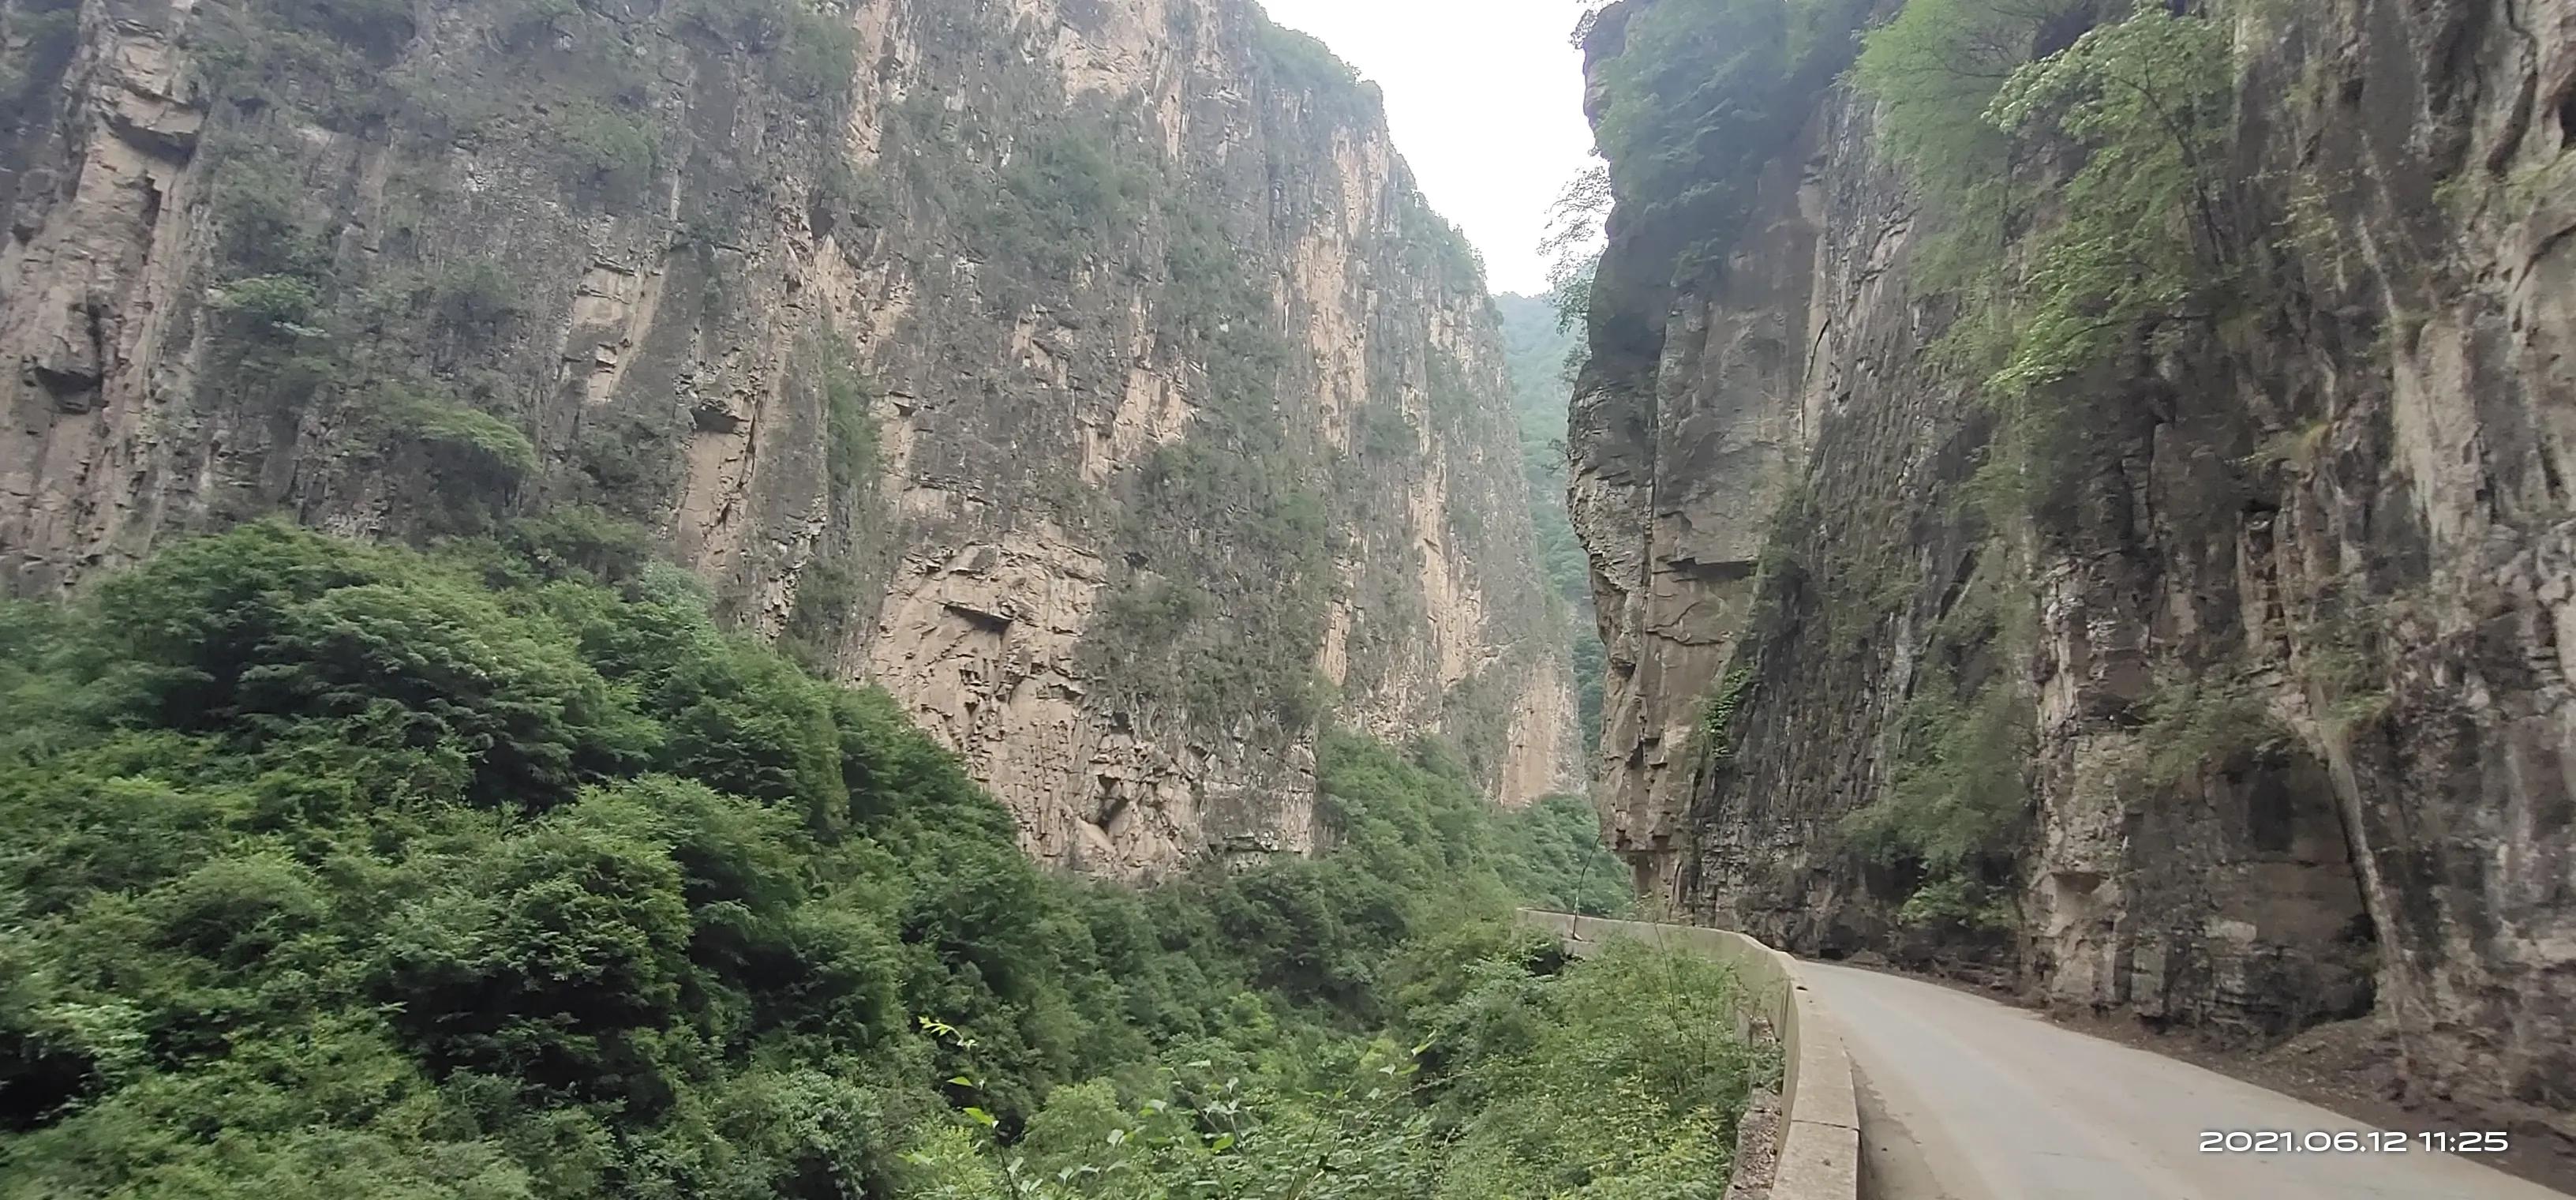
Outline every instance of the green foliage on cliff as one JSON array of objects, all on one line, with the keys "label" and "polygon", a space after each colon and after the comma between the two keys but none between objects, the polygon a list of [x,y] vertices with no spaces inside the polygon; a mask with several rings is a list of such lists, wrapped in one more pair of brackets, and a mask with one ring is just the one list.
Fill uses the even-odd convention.
[{"label": "green foliage on cliff", "polygon": [[1886,106],[1878,122],[1878,137],[1954,221],[1986,217],[1971,202],[1994,202],[1999,196],[1982,188],[2001,185],[2012,147],[2010,136],[1988,115],[1995,98],[2019,69],[2037,57],[2057,52],[2093,20],[2098,0],[1909,0],[1890,21],[1866,34],[1851,77],[1860,89]]},{"label": "green foliage on cliff", "polygon": [[[1933,629],[1894,734],[1897,755],[1881,795],[1842,824],[1858,848],[1897,869],[1912,893],[1899,915],[1910,922],[1991,929],[2008,922],[2015,855],[2027,838],[2033,705],[2012,666],[2027,656],[2031,606],[2020,545],[2033,519],[2061,509],[2088,462],[2099,422],[2080,415],[2148,368],[2136,364],[2164,331],[2221,317],[2234,254],[2219,170],[2233,113],[2230,29],[2203,15],[2175,16],[2166,5],[2092,0],[1913,0],[1866,37],[1853,80],[1876,103],[1881,139],[1923,190],[1927,234],[1915,255],[1914,285],[1955,299],[1957,317],[1937,350],[1996,418],[1982,465],[1953,498],[1995,534],[1958,610]],[[2197,681],[2163,687],[2142,706],[2140,776],[2165,787],[2267,735],[2268,720],[2237,686]]]},{"label": "green foliage on cliff", "polygon": [[1787,145],[1808,118],[1814,96],[1851,57],[1853,30],[1869,5],[1848,0],[1666,0],[1627,13],[1618,53],[1601,61],[1596,81],[1606,102],[1594,126],[1624,226],[1670,243],[1679,256],[1677,274],[1690,275],[1721,258],[1736,238],[1763,167]]},{"label": "green foliage on cliff", "polygon": [[[971,110],[954,114],[936,92],[918,91],[890,109],[889,158],[907,178],[915,205],[948,218],[961,236],[955,249],[987,267],[996,303],[1010,309],[1066,287],[1087,261],[1104,258],[1136,236],[1140,220],[1149,212],[1182,213],[1191,207],[1159,158],[1139,150],[1132,119],[1071,111],[1042,117],[1011,131],[1008,158],[993,160],[959,154],[957,146],[978,133]],[[1240,266],[1217,239],[1218,259],[1191,262],[1193,266],[1220,268],[1213,276],[1190,274],[1188,284],[1239,278]]]},{"label": "green foliage on cliff", "polygon": [[2333,736],[2348,737],[2385,717],[2391,702],[2389,686],[2395,667],[2390,651],[2389,617],[2412,606],[2414,597],[2401,596],[2377,611],[2360,610],[2338,597],[2329,597],[2300,623],[2295,667],[2311,704],[2323,710],[2322,726]]},{"label": "green foliage on cliff", "polygon": [[1842,818],[1838,831],[1863,855],[1897,870],[1906,896],[1896,915],[1903,924],[1982,934],[2014,927],[2015,864],[2028,834],[2032,801],[2027,772],[2036,745],[2029,700],[1996,680],[1962,694],[1950,673],[1938,670],[1922,681],[1896,717],[1898,756],[1879,798]]},{"label": "green foliage on cliff", "polygon": [[857,79],[856,42],[845,6],[831,0],[686,0],[674,8],[682,20],[748,51],[769,67],[769,74],[787,93],[804,98],[845,99]]},{"label": "green foliage on cliff", "polygon": [[2025,570],[2006,546],[1992,541],[1982,548],[1948,611],[1933,622],[1908,694],[1892,717],[1891,760],[1876,797],[1841,820],[1838,830],[1859,853],[1895,870],[1909,897],[1898,915],[1907,922],[1988,931],[2007,926],[2018,861],[2030,832],[2033,797],[2030,773],[2037,747],[2036,700],[2016,676],[2015,665],[2027,661],[2034,635],[2027,599],[2015,589]]},{"label": "green foliage on cliff", "polygon": [[1964,693],[1949,673],[1935,670],[1919,683],[1897,722],[1898,755],[1884,797],[1852,814],[1843,829],[1863,849],[1886,859],[1917,861],[1935,878],[1972,875],[1983,865],[2008,863],[2017,851],[2030,805],[2025,775],[2035,742],[2029,702],[1998,680]]},{"label": "green foliage on cliff", "polygon": [[1881,104],[1886,142],[1920,182],[1940,225],[1920,256],[1917,279],[1964,301],[1943,349],[1981,382],[1981,397],[2004,417],[1980,493],[2025,509],[2049,493],[2061,464],[2076,462],[2057,427],[2067,403],[2051,391],[2135,348],[2160,322],[2213,320],[2231,251],[2217,180],[2232,103],[2229,35],[2223,25],[2201,16],[2174,17],[2159,3],[2096,25],[2100,6],[2085,0],[1920,0],[1867,36],[1854,79]]},{"label": "green foliage on cliff", "polygon": [[1330,553],[1332,533],[1323,500],[1295,469],[1294,460],[1247,445],[1213,446],[1196,437],[1156,448],[1138,474],[1121,517],[1120,536],[1134,564],[1103,601],[1102,619],[1086,629],[1078,663],[1132,711],[1154,709],[1227,736],[1292,734],[1313,726],[1324,714],[1324,693],[1312,666],[1334,581]]},{"label": "green foliage on cliff", "polygon": [[2024,320],[2010,356],[1989,386],[2011,394],[2055,383],[2112,354],[2136,324],[2163,317],[2207,318],[2205,291],[2221,278],[2226,245],[2214,190],[2232,98],[2231,57],[2227,31],[2208,19],[2172,17],[2153,7],[2134,18],[2087,32],[2065,51],[2015,72],[1988,110],[1996,125],[2020,138],[2059,137],[2086,146],[2091,153],[2062,191],[2063,216],[2032,250]]},{"label": "green foliage on cliff", "polygon": [[1316,37],[1280,25],[1255,8],[1252,13],[1252,47],[1257,61],[1268,68],[1274,84],[1284,91],[1311,97],[1351,115],[1373,114],[1382,104],[1377,86],[1364,82],[1353,68]]},{"label": "green foliage on cliff", "polygon": [[649,186],[660,153],[653,127],[636,115],[584,97],[558,103],[547,115],[547,134],[569,183],[596,187],[604,192],[627,193]]},{"label": "green foliage on cliff", "polygon": [[[1104,599],[1103,618],[1086,629],[1078,662],[1133,714],[1152,709],[1225,737],[1254,736],[1272,740],[1313,727],[1328,707],[1327,687],[1312,667],[1332,590],[1333,523],[1310,448],[1294,442],[1281,416],[1277,387],[1289,358],[1268,277],[1250,269],[1236,231],[1176,190],[1149,197],[1168,222],[1159,310],[1174,348],[1204,370],[1204,387],[1191,389],[1200,406],[1188,439],[1158,446],[1123,482],[1117,534],[1129,566]],[[1394,435],[1379,413],[1371,444],[1384,448]]]},{"label": "green foliage on cliff", "polygon": [[1703,698],[1695,731],[1699,750],[1711,763],[1722,767],[1733,762],[1738,745],[1734,722],[1753,681],[1753,673],[1750,665],[1739,665],[1728,670]]},{"label": "green foliage on cliff", "polygon": [[[796,178],[823,178],[854,72],[847,9],[827,0],[699,0],[631,11],[559,0],[467,0],[428,8],[383,0],[246,0],[198,12],[177,44],[196,64],[205,120],[191,155],[211,249],[200,295],[212,312],[191,389],[250,425],[301,431],[270,446],[217,456],[206,489],[212,521],[247,519],[275,501],[274,477],[294,456],[300,496],[393,493],[387,532],[411,537],[488,529],[524,497],[572,495],[637,511],[671,480],[686,419],[664,405],[594,405],[580,422],[573,454],[538,454],[529,416],[554,353],[525,327],[527,314],[559,301],[542,282],[581,266],[555,258],[586,213],[616,212],[648,246],[673,233],[699,243],[753,231],[752,217],[785,208]],[[701,283],[699,299],[722,320],[738,320],[739,271]],[[679,230],[653,198],[683,169],[724,183],[680,189]],[[740,105],[678,104],[684,79],[739,95]],[[758,126],[758,137],[730,138],[724,130]]]},{"label": "green foliage on cliff", "polygon": [[537,449],[523,431],[493,416],[459,403],[417,393],[396,390],[388,393],[386,416],[397,435],[459,450],[473,455],[514,482],[533,473],[539,464]]},{"label": "green foliage on cliff", "polygon": [[[0,606],[0,1083],[0,1193],[52,1197],[1028,1196],[993,1182],[1016,1160],[1043,1163],[1067,1196],[1207,1196],[1206,1178],[1265,1188],[1337,1154],[1339,1196],[1681,1194],[1718,1180],[1744,1091],[1776,1068],[1724,1035],[1719,981],[1694,964],[1635,957],[1574,969],[1489,916],[1518,895],[1559,903],[1584,852],[1565,813],[1496,815],[1449,758],[1336,736],[1322,746],[1321,776],[1339,852],[1130,893],[1046,877],[1016,851],[1011,820],[880,693],[826,686],[765,648],[718,632],[694,581],[642,556],[635,533],[573,514],[425,556],[263,525],[176,546],[68,606]],[[1528,1117],[1532,1095],[1572,1115],[1607,1094],[1634,1098],[1617,1140]],[[1524,1161],[1559,1171],[1560,1184],[1491,1192],[1439,1182],[1511,1176]]]},{"label": "green foliage on cliff", "polygon": [[1069,120],[1026,140],[1001,176],[1006,195],[999,197],[987,230],[1000,238],[997,244],[978,248],[987,254],[1010,253],[1069,269],[1066,253],[1078,255],[1134,221],[1142,205],[1150,199],[1158,183],[1142,168],[1123,162],[1114,133],[1104,126]]},{"label": "green foliage on cliff", "polygon": [[1481,293],[1484,274],[1483,257],[1460,228],[1439,213],[1421,193],[1408,187],[1398,197],[1395,236],[1401,240],[1402,261],[1408,270],[1420,272],[1425,279],[1462,291]]},{"label": "green foliage on cliff", "polygon": [[812,381],[819,387],[826,436],[823,452],[830,515],[810,558],[796,575],[793,603],[780,635],[780,648],[803,665],[829,675],[855,624],[866,621],[874,607],[865,593],[877,585],[885,535],[878,503],[878,431],[869,407],[874,397],[871,384],[852,364],[856,352],[837,336],[820,338],[805,350]]},{"label": "green foliage on cliff", "polygon": [[1254,23],[1254,47],[1263,60],[1278,74],[1280,82],[1293,90],[1326,91],[1354,88],[1359,82],[1357,72],[1318,38],[1280,25],[1263,15]]},{"label": "green foliage on cliff", "polygon": [[260,331],[292,335],[306,328],[303,324],[312,318],[321,301],[319,289],[311,280],[292,274],[263,274],[230,281],[212,290],[207,301],[211,308],[238,314]]},{"label": "green foliage on cliff", "polygon": [[868,407],[873,397],[868,382],[851,363],[856,354],[846,343],[836,338],[826,339],[817,357],[825,410],[827,476],[835,494],[872,484],[877,466],[877,429]]},{"label": "green foliage on cliff", "polygon": [[2232,760],[2273,749],[2287,741],[2288,731],[2272,714],[2253,683],[2232,670],[2218,669],[2195,672],[2167,672],[2138,704],[2138,770],[2147,781],[2167,788],[2189,783],[2203,770],[2224,767]]}]

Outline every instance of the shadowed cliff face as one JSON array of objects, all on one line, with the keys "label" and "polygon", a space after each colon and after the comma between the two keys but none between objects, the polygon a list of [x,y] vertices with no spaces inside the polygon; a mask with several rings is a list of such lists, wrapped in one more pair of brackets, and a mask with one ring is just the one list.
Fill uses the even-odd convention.
[{"label": "shadowed cliff face", "polygon": [[[2576,8],[2557,0],[2184,5],[2215,43],[2220,99],[2174,230],[2199,274],[2155,304],[2088,309],[2110,333],[2008,400],[1961,331],[1998,303],[1956,283],[1958,220],[1901,137],[1902,100],[1822,87],[1786,117],[1720,255],[1683,265],[1635,218],[1656,196],[1620,194],[1573,425],[1576,525],[1592,555],[1611,662],[1603,756],[1605,828],[1647,885],[1706,919],[1833,955],[1868,948],[1918,963],[2015,979],[2028,995],[2263,1038],[2370,1011],[2394,1029],[2416,1095],[2453,1097],[2576,1131],[2566,1050],[2576,909],[2569,896],[2576,520],[2567,489],[2576,417],[2568,279],[2576,269]],[[1981,254],[2021,296],[2046,294],[2049,238],[2084,218],[2063,202],[2105,150],[2100,133],[2051,127],[2008,164],[2029,200]],[[1598,89],[1636,20],[1657,6],[1636,0],[1603,15],[1590,46]],[[2128,6],[2102,5],[2020,47],[2039,59],[2114,21]],[[2032,119],[2048,122],[2088,93],[2043,95]]]},{"label": "shadowed cliff face", "polygon": [[51,593],[181,534],[276,511],[336,532],[395,538],[486,535],[529,513],[598,513],[643,523],[707,581],[726,617],[840,674],[883,682],[1016,810],[1033,853],[1103,875],[1150,876],[1207,854],[1311,848],[1314,731],[1329,718],[1384,736],[1444,732],[1506,804],[1577,782],[1570,682],[1538,583],[1495,323],[1470,251],[1413,190],[1374,99],[1330,55],[1236,0],[871,0],[827,11],[759,0],[577,5],[515,0],[361,6],[8,0],[0,146],[0,339],[9,422],[0,451],[0,557],[11,592]]}]

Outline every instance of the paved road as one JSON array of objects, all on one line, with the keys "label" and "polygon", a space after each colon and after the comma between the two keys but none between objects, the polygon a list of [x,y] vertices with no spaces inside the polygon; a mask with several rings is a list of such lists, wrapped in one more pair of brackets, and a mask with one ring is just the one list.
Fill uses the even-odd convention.
[{"label": "paved road", "polygon": [[2411,1147],[2406,1153],[2202,1153],[2203,1130],[2364,1131],[2371,1127],[2312,1105],[2181,1062],[2051,1025],[2042,1017],[1927,982],[1802,961],[1799,974],[1841,1024],[1861,1088],[1866,1193],[1883,1200],[2568,1200],[2562,1195],[2455,1156]]}]

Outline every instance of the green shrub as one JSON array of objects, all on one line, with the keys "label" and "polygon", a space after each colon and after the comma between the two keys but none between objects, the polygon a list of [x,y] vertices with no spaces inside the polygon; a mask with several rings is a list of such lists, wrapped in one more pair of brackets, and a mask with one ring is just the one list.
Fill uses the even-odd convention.
[{"label": "green shrub", "polygon": [[2214,281],[2229,250],[2217,207],[2215,173],[2232,107],[2232,64],[2227,32],[2209,19],[2173,17],[2153,6],[2128,20],[2087,31],[2066,50],[2017,70],[1997,95],[1988,114],[1998,127],[2025,139],[2046,131],[2087,144],[2092,152],[2062,193],[2065,217],[2038,240],[2027,281],[2029,313],[2013,355],[1988,386],[2009,393],[2054,383],[2105,357],[2126,324],[2171,315]]},{"label": "green shrub", "polygon": [[209,295],[210,307],[238,314],[264,332],[306,337],[319,332],[306,325],[320,309],[320,290],[312,280],[289,274],[267,274],[237,279],[218,285]]},{"label": "green shrub", "polygon": [[384,72],[413,40],[417,29],[409,0],[257,0],[207,9],[190,28],[197,60],[212,91],[251,108],[280,107],[322,127],[346,132],[378,125],[393,115],[404,97],[401,88],[387,87]]},{"label": "green shrub", "polygon": [[469,455],[514,482],[535,473],[539,463],[537,449],[524,432],[487,412],[413,391],[393,389],[384,401],[390,432]]},{"label": "green shrub", "polygon": [[523,315],[520,293],[508,271],[488,259],[475,258],[454,262],[425,282],[415,297],[419,306],[427,311],[436,329],[452,337],[478,341],[493,340]]},{"label": "green shrub", "polygon": [[2007,891],[1958,876],[1942,876],[1925,883],[1910,893],[1896,914],[1900,924],[1919,927],[1954,927],[1984,933],[2007,932],[2020,928],[2019,914]]},{"label": "green shrub", "polygon": [[1500,955],[1462,964],[1463,990],[1418,1016],[1433,1055],[1426,1073],[1443,1089],[1434,1110],[1457,1127],[1438,1195],[1551,1200],[1561,1196],[1713,1196],[1730,1172],[1736,1125],[1751,1088],[1777,1085],[1780,1062],[1732,1036],[1740,986],[1728,970],[1706,959],[1621,945],[1558,974],[1535,971],[1529,958]]},{"label": "green shrub", "polygon": [[2096,0],[1911,0],[1889,21],[1866,34],[1852,77],[1859,88],[1885,105],[1878,129],[1885,145],[1910,168],[1951,221],[1974,216],[1967,201],[1995,196],[1983,190],[2008,169],[2009,134],[1989,116],[1989,108],[2014,73],[2034,59],[2053,52],[2093,19]]},{"label": "green shrub", "polygon": [[1545,797],[1505,821],[1503,835],[1506,851],[1500,860],[1505,882],[1534,906],[1555,911],[1606,916],[1623,912],[1632,899],[1629,868],[1601,843],[1599,814],[1583,796],[1558,794]]},{"label": "green shrub", "polygon": [[1484,278],[1484,261],[1481,254],[1459,228],[1431,207],[1429,201],[1418,192],[1407,189],[1399,198],[1397,236],[1401,240],[1402,260],[1428,281],[1462,289],[1481,290]]},{"label": "green shrub", "polygon": [[829,232],[837,222],[844,220],[861,229],[881,228],[893,215],[892,200],[881,177],[872,169],[864,173],[850,163],[846,156],[836,150],[826,154],[816,178],[814,206],[823,217],[815,222],[819,231]]},{"label": "green shrub", "polygon": [[855,352],[836,340],[825,343],[819,358],[824,390],[827,476],[834,493],[843,493],[872,483],[877,469],[877,431],[870,407],[874,399],[873,387],[851,362]]},{"label": "green shrub", "polygon": [[1280,25],[1258,13],[1254,18],[1253,48],[1258,60],[1267,67],[1284,90],[1332,101],[1364,106],[1372,101],[1374,90],[1363,84],[1356,71],[1318,38]]},{"label": "green shrub", "polygon": [[512,523],[505,532],[506,563],[521,569],[496,572],[491,578],[496,587],[523,576],[549,581],[564,580],[613,585],[634,581],[653,559],[651,532],[635,522],[592,508],[565,504]]},{"label": "green shrub", "polygon": [[2143,757],[2138,764],[2148,783],[2169,788],[2190,782],[2206,771],[2225,768],[2230,761],[2279,747],[2288,735],[2250,682],[2222,670],[2165,675],[2137,706],[2142,722],[2137,734]]},{"label": "green shrub", "polygon": [[781,648],[807,669],[833,672],[855,615],[865,611],[866,593],[875,585],[869,574],[869,552],[881,547],[875,503],[877,474],[877,430],[869,407],[874,395],[870,384],[852,363],[855,352],[836,338],[824,338],[808,349],[822,391],[825,466],[830,519],[807,562],[797,570],[793,603],[781,634]]},{"label": "green shrub", "polygon": [[836,4],[819,12],[797,3],[787,21],[784,33],[773,52],[772,77],[790,94],[810,99],[845,100],[856,84],[858,69],[856,60],[857,42],[846,16]]},{"label": "green shrub", "polygon": [[1036,263],[1055,274],[1070,273],[1086,250],[1134,224],[1153,187],[1144,173],[1119,161],[1117,140],[1107,126],[1069,121],[1026,137],[1001,175],[1002,195],[987,221],[987,231],[1001,239],[998,248],[1014,260]]},{"label": "green shrub", "polygon": [[1737,666],[1728,670],[1703,699],[1696,731],[1700,739],[1702,752],[1712,763],[1722,767],[1733,763],[1738,746],[1734,722],[1753,680],[1751,666]]},{"label": "green shrub", "polygon": [[1388,400],[1372,398],[1357,409],[1358,441],[1361,452],[1370,457],[1399,462],[1415,459],[1420,449],[1420,438],[1401,405]]},{"label": "green shrub", "polygon": [[589,98],[575,98],[558,102],[549,114],[545,137],[552,142],[569,183],[597,188],[602,194],[617,195],[641,190],[649,184],[658,162],[659,145],[650,125]]},{"label": "green shrub", "polygon": [[[1402,752],[1344,733],[1323,740],[1318,765],[1337,851],[1127,891],[1054,878],[1021,855],[1015,822],[883,692],[832,687],[713,624],[704,588],[667,563],[637,562],[635,532],[593,513],[564,513],[427,555],[260,524],[173,546],[68,605],[0,605],[0,841],[0,1150],[19,1189],[48,1195],[331,1196],[928,1195],[1019,1175],[1026,1194],[1125,1200],[1202,1194],[1202,1179],[1270,1196],[1330,1177],[1347,1200],[1402,1200],[1494,1185],[1517,1197],[1577,1175],[1657,1196],[1721,1177],[1743,1093],[1777,1068],[1731,1036],[1724,981],[1703,964],[1628,954],[1577,967],[1501,920],[1515,899],[1598,906],[1599,845],[1579,801],[1501,818],[1436,744]],[[1576,1121],[1578,1096],[1644,1104],[1603,1137]]]},{"label": "green shrub", "polygon": [[578,0],[505,0],[496,6],[493,25],[511,49],[522,49],[551,38],[567,26],[577,23],[584,11]]},{"label": "green shrub", "polygon": [[1973,875],[1987,866],[2012,861],[2027,830],[2031,801],[2026,774],[2036,740],[2030,703],[1999,680],[1962,695],[1947,674],[1936,670],[1920,681],[1898,717],[1896,758],[1882,796],[1844,818],[1840,829],[1863,851],[1885,861],[1919,863],[1935,878]]},{"label": "green shrub", "polygon": [[218,233],[217,252],[228,269],[247,275],[281,275],[311,279],[321,277],[328,268],[328,253],[318,214],[310,213],[311,198],[294,151],[250,130],[218,130],[210,130],[199,153],[211,175],[211,209]]}]

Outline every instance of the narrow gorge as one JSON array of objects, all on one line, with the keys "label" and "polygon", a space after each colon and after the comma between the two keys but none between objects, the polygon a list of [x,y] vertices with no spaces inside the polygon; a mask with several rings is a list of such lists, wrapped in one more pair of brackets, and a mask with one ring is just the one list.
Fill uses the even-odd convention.
[{"label": "narrow gorge", "polygon": [[[2140,1048],[2246,1073],[2234,1113],[2279,1114],[2324,1094],[2354,1121],[2510,1131],[2534,1181],[2576,1174],[2576,0],[1590,0],[1558,6],[1226,0],[0,0],[0,1199],[1599,1200],[1863,1191],[1909,1143],[1950,1197],[2080,1177],[2104,1196],[2224,1194],[2270,1160],[2202,1158],[2173,1135],[2212,1079]],[[2153,1121],[2075,1098],[2152,1078]],[[1561,130],[1506,102],[1562,92]],[[2349,1159],[2280,1195],[2336,1195]],[[1498,253],[1516,210],[1544,243]]]},{"label": "narrow gorge", "polygon": [[2576,532],[2567,481],[2576,466],[2576,8],[2556,0],[1815,1],[1623,0],[1588,23],[1589,108],[1607,160],[1610,242],[1589,285],[1589,357],[1575,391],[1572,509],[1590,557],[1610,663],[1600,761],[1606,832],[1644,891],[1701,922],[1749,930],[1801,954],[1863,954],[2003,984],[2032,1000],[2257,1043],[2368,1014],[2394,1043],[2396,1092],[2575,1134],[2576,902],[2572,898]]},{"label": "narrow gorge", "polygon": [[1319,44],[1236,0],[588,4],[527,0],[428,4],[8,1],[0,147],[0,345],[10,354],[0,484],[0,568],[12,593],[50,596],[179,536],[271,514],[332,532],[415,542],[483,534],[533,514],[640,521],[711,587],[719,615],[838,677],[882,684],[1013,809],[1032,853],[1094,875],[1149,879],[1207,858],[1315,849],[1314,741],[1328,721],[1394,739],[1439,732],[1507,806],[1582,788],[1570,663],[1537,578],[1498,328],[1471,249],[1421,198],[1389,139],[1376,96]]},{"label": "narrow gorge", "polygon": [[1557,1179],[1659,1195],[1727,1179],[1743,1114],[1783,1077],[1778,1050],[1733,1022],[1742,990],[1713,963],[1642,951],[1579,964],[1514,917],[1518,905],[1602,914],[1626,899],[1588,803],[1568,529],[1549,448],[1563,396],[1534,394],[1477,250],[1427,202],[1391,135],[1382,91],[1247,0],[0,0],[0,1042],[0,1196],[12,1200],[1179,1200],[1527,1195]]}]

